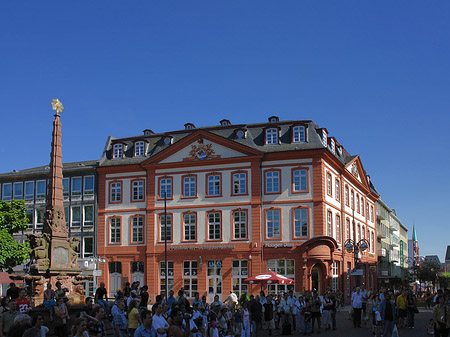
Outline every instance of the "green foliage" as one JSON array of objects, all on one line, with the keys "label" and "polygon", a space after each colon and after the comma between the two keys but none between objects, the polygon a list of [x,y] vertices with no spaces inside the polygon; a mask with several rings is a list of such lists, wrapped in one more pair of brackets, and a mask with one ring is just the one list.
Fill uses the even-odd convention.
[{"label": "green foliage", "polygon": [[424,281],[435,282],[437,278],[437,276],[440,270],[440,266],[436,264],[428,263],[423,263],[414,268],[414,272],[417,277],[420,281]]},{"label": "green foliage", "polygon": [[444,272],[438,276],[438,279],[440,286],[442,289],[449,288],[450,284],[450,273],[448,272]]},{"label": "green foliage", "polygon": [[28,223],[26,212],[26,208],[22,200],[13,200],[10,202],[0,201],[0,269],[11,272],[13,267],[24,263],[30,254],[29,242],[19,243],[14,239],[12,235],[21,231],[27,229]]}]

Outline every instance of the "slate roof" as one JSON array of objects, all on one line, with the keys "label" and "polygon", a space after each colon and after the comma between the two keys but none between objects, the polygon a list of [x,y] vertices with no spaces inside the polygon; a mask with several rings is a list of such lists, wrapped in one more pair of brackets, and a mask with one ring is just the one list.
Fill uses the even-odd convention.
[{"label": "slate roof", "polygon": [[[24,177],[47,176],[49,175],[49,165],[45,166],[42,166],[20,170],[15,170],[11,172],[4,173],[0,173],[0,181],[7,181],[17,179],[23,179]],[[90,160],[88,161],[82,161],[66,163],[63,163],[63,174],[74,173],[82,171],[94,171],[98,164],[98,160]]]},{"label": "slate roof", "polygon": [[[224,138],[249,147],[263,153],[269,153],[290,151],[309,150],[323,148],[322,139],[322,128],[317,127],[311,120],[301,120],[299,121],[282,121],[274,123],[243,124],[229,125],[224,126],[220,125],[195,128],[188,130],[182,130],[146,135],[142,135],[118,139],[110,137],[105,147],[105,151],[100,162],[100,166],[110,166],[134,164],[138,164],[159,153],[172,145],[166,145],[163,142],[164,137],[171,136],[174,144],[199,130],[203,130]],[[292,137],[291,128],[296,125],[306,125],[306,137],[307,141],[302,143],[291,143]],[[265,128],[276,127],[280,129],[279,145],[265,145]],[[148,142],[148,148],[145,157],[133,157],[134,153],[133,143],[138,140],[143,140]],[[124,143],[126,146],[123,159],[112,159],[112,145],[118,142]],[[336,151],[335,156],[345,165],[357,156],[350,156],[342,146],[342,153]],[[240,139],[235,136],[235,131],[239,129],[245,129],[247,132],[245,139]],[[328,148],[331,153],[331,138],[328,136]],[[340,145],[336,141],[336,147]]]},{"label": "slate roof", "polygon": [[450,261],[450,245],[448,245],[447,248],[446,252],[445,261]]}]

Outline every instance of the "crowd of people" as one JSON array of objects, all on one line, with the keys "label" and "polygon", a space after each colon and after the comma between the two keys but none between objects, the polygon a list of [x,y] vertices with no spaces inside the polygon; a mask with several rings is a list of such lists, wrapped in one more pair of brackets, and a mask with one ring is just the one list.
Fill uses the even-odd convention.
[{"label": "crowd of people", "polygon": [[[117,291],[113,300],[107,297],[108,292],[102,282],[97,289],[94,297],[87,297],[86,302],[76,318],[70,319],[66,293],[67,289],[62,289],[60,284],[56,284],[56,291],[49,284],[44,294],[44,306],[48,311],[55,335],[59,337],[106,337],[107,326],[112,328],[115,337],[259,337],[264,329],[268,335],[312,334],[327,330],[337,330],[336,313],[343,304],[343,294],[329,289],[321,297],[316,290],[295,294],[291,291],[284,293],[273,293],[265,294],[262,290],[257,296],[242,294],[239,299],[233,292],[222,302],[216,294],[212,303],[208,303],[207,298],[196,293],[194,298],[190,302],[181,288],[176,297],[172,289],[168,297],[158,295],[154,304],[150,305],[147,285],[140,287],[139,281],[131,284],[127,283],[123,289]],[[417,309],[417,300],[415,294],[408,289],[371,291],[362,286],[354,289],[351,298],[351,308],[350,317],[355,328],[368,327],[375,336],[391,337],[395,329],[414,329],[414,319]],[[31,315],[32,308],[25,289],[19,289],[13,282],[0,305],[0,337],[45,337],[49,330],[45,325],[43,311]],[[450,292],[439,291],[436,295],[432,296],[433,318],[430,322],[430,329],[436,337],[447,337],[450,329]]]}]

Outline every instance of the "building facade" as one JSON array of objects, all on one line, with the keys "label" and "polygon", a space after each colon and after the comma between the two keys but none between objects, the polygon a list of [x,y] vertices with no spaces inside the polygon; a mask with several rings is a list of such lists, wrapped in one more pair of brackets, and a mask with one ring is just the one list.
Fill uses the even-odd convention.
[{"label": "building facade", "polygon": [[[97,189],[96,167],[98,161],[85,161],[81,162],[63,164],[64,210],[70,237],[75,237],[79,239],[80,243],[78,251],[79,257],[78,261],[82,270],[82,276],[92,276],[91,280],[87,279],[84,283],[86,294],[92,296],[94,288],[94,283],[93,271],[97,268],[96,251]],[[24,200],[27,208],[28,222],[28,230],[20,234],[15,235],[16,240],[21,241],[27,240],[27,234],[36,233],[41,233],[43,227],[48,185],[49,167],[42,166],[34,168],[0,174],[0,199],[6,201],[15,200]],[[14,269],[15,274],[20,275],[27,272],[26,266],[19,266]]]},{"label": "building facade", "polygon": [[147,284],[152,295],[164,292],[166,287],[165,240],[168,244],[167,286],[176,291],[183,287],[190,298],[197,291],[211,298],[216,294],[224,298],[231,292],[256,292],[260,288],[244,284],[245,279],[269,269],[294,279],[295,286],[271,285],[270,291],[283,291],[292,287],[296,292],[316,288],[322,294],[326,288],[338,289],[348,295],[355,283],[349,272],[355,267],[353,253],[344,252],[342,246],[346,239],[369,240],[370,248],[362,254],[363,281],[369,287],[376,287],[376,265],[377,261],[376,204],[378,196],[369,179],[358,156],[351,156],[324,128],[319,128],[311,121],[280,121],[273,115],[266,124],[234,125],[223,119],[218,126],[199,128],[188,122],[184,130],[155,134],[147,128],[141,136],[119,139],[109,138],[98,168],[98,256],[104,257],[104,263],[100,263],[102,274],[100,280],[105,282],[111,295],[126,282],[138,280],[143,284]]}]

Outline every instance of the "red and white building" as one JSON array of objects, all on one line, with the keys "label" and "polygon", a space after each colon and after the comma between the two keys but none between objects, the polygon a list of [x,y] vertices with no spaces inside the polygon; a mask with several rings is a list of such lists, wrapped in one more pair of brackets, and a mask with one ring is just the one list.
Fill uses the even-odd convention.
[{"label": "red and white building", "polygon": [[[358,156],[351,156],[324,128],[318,128],[312,121],[281,121],[273,115],[266,124],[233,125],[227,120],[222,120],[219,126],[198,128],[188,122],[184,130],[155,134],[150,130],[144,130],[144,135],[120,139],[109,138],[98,168],[98,256],[107,262],[99,264],[103,274],[98,281],[104,281],[111,295],[127,281],[139,280],[148,285],[150,294],[155,295],[165,290],[164,259],[164,225],[167,224],[169,285],[176,291],[183,286],[191,298],[196,290],[212,299],[216,293],[225,298],[231,290],[257,292],[259,286],[247,286],[242,280],[269,269],[295,279],[295,292],[316,288],[322,293],[327,287],[338,289],[348,294],[354,284],[348,272],[354,268],[354,255],[343,251],[343,243],[348,237],[357,241],[364,238],[370,242],[370,249],[362,254],[364,273],[362,280],[368,288],[376,286],[376,265],[377,261],[375,204],[378,197],[369,180]],[[286,286],[271,285],[272,291],[284,290]],[[167,200],[167,219],[164,215],[164,193]]]}]

